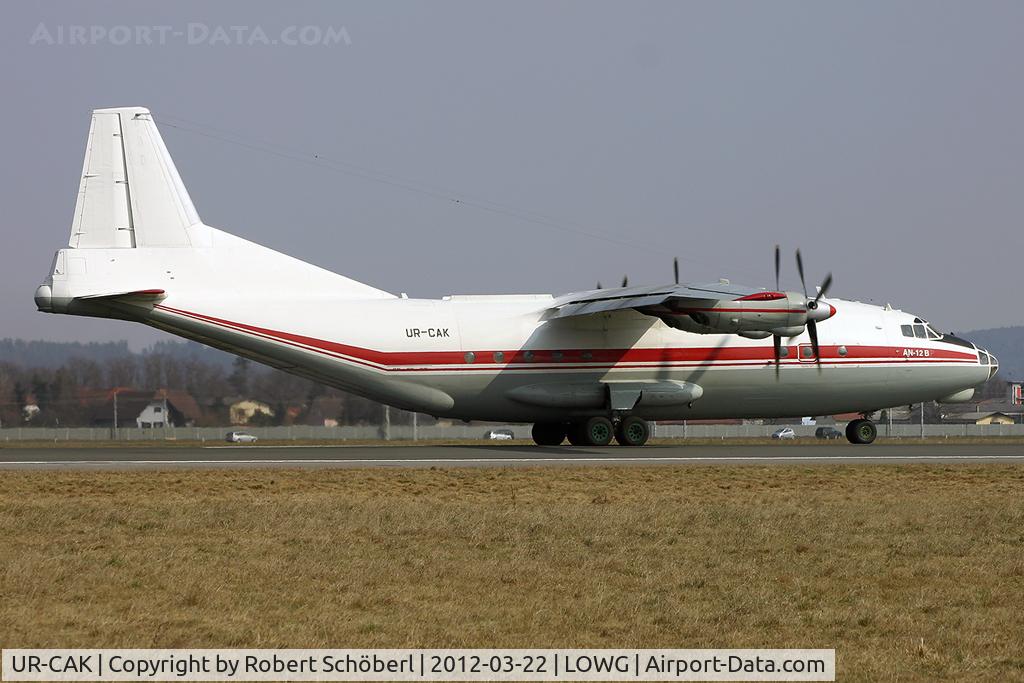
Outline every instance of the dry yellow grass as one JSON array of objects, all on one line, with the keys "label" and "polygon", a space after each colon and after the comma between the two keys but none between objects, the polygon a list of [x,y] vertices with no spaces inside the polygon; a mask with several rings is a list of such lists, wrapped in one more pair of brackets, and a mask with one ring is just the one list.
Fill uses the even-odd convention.
[{"label": "dry yellow grass", "polygon": [[1009,466],[874,466],[686,467],[408,470],[287,470],[103,473],[4,472],[0,480],[0,646],[63,646],[150,647],[560,646],[567,647],[835,647],[841,679],[1006,680],[1024,676],[1024,468]]}]

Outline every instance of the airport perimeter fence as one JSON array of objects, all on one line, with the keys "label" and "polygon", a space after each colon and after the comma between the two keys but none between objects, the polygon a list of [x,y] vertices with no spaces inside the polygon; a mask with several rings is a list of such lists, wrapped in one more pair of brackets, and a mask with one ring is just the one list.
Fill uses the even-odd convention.
[{"label": "airport perimeter fence", "polygon": [[[226,434],[233,430],[242,430],[264,441],[346,441],[483,440],[493,431],[511,431],[515,439],[530,439],[531,425],[460,425],[447,426],[420,426],[414,431],[411,425],[391,426],[388,432],[377,426],[344,426],[334,427],[312,426],[129,428],[117,429],[116,439],[126,441],[225,441]],[[766,438],[783,425],[688,425],[675,423],[653,425],[653,436],[657,438],[696,438],[703,439]],[[35,441],[105,441],[115,437],[110,428],[40,428],[18,427],[0,429],[0,442]],[[933,438],[1024,436],[1024,425],[925,424],[923,428],[923,436]],[[910,439],[922,436],[922,425],[878,423],[879,436]],[[814,437],[818,425],[789,425],[798,437]],[[838,424],[837,428],[842,431],[844,424]]]}]

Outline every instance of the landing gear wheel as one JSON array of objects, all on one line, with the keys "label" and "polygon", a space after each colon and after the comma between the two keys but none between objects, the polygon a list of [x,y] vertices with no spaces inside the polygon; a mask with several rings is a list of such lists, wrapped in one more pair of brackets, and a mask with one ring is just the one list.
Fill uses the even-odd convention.
[{"label": "landing gear wheel", "polygon": [[649,425],[643,419],[633,416],[626,416],[619,424],[615,432],[615,438],[619,445],[633,447],[643,446],[648,440],[650,433]]},{"label": "landing gear wheel", "polygon": [[614,428],[612,422],[608,418],[600,416],[590,417],[583,425],[582,435],[585,445],[594,446],[607,446],[612,440],[614,433]]},{"label": "landing gear wheel", "polygon": [[574,446],[584,446],[589,445],[584,434],[584,423],[574,422],[568,426],[566,433],[569,443]]},{"label": "landing gear wheel", "polygon": [[870,444],[877,438],[877,429],[875,425],[871,420],[863,419],[858,419],[850,422],[846,428],[846,436],[850,443],[857,444]]},{"label": "landing gear wheel", "polygon": [[556,423],[538,422],[533,425],[532,432],[532,437],[536,444],[540,446],[557,446],[561,444],[566,436],[566,429],[564,425],[560,423]]}]

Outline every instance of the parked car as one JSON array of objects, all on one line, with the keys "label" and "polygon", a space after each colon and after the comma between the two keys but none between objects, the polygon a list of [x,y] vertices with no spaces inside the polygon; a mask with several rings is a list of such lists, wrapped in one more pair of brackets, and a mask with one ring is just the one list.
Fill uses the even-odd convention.
[{"label": "parked car", "polygon": [[795,431],[790,427],[784,427],[779,429],[772,433],[771,438],[774,439],[795,439],[796,437]]},{"label": "parked car", "polygon": [[226,441],[232,443],[252,443],[258,441],[258,437],[247,432],[241,431],[233,431],[226,434]]},{"label": "parked car", "polygon": [[829,426],[827,427],[818,427],[815,432],[815,437],[819,439],[840,439],[844,437],[843,433],[834,427]]},{"label": "parked car", "polygon": [[484,434],[485,438],[492,440],[510,440],[514,439],[514,434],[512,430],[508,429],[497,429],[493,430],[490,430]]}]

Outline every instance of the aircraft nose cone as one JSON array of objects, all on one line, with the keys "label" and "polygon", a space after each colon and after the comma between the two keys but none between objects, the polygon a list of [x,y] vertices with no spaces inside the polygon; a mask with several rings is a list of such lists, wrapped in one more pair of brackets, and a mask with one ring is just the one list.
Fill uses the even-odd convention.
[{"label": "aircraft nose cone", "polygon": [[978,361],[980,365],[987,367],[988,371],[988,379],[991,379],[995,375],[998,370],[998,359],[992,354],[982,347],[975,345],[978,355]]}]

